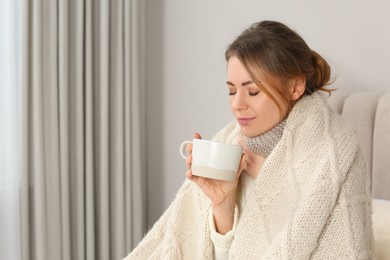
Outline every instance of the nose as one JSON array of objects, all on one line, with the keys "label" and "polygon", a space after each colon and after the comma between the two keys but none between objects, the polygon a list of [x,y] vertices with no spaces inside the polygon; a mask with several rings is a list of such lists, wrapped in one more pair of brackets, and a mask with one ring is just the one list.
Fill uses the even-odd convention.
[{"label": "nose", "polygon": [[232,96],[231,103],[231,105],[232,109],[237,110],[242,110],[247,108],[247,105],[245,93],[242,91],[237,90],[236,94]]}]

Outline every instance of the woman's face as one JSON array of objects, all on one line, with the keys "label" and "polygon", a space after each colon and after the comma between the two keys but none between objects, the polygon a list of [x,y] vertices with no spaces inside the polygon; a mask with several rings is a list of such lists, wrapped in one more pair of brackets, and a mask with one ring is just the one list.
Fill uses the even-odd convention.
[{"label": "woman's face", "polygon": [[[263,92],[260,89],[252,80],[248,74],[245,68],[237,57],[233,56],[228,60],[227,69],[227,83],[229,90],[231,110],[241,128],[241,133],[248,137],[255,137],[267,131],[279,123],[281,119],[281,115],[278,107],[274,101]],[[282,108],[286,110],[288,108]]]}]

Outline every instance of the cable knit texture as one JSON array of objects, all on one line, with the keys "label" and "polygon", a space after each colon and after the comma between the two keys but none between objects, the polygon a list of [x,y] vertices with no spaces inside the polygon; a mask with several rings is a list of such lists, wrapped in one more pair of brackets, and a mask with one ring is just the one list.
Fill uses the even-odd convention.
[{"label": "cable knit texture", "polygon": [[[358,143],[357,132],[339,116],[329,111],[323,99],[318,93],[303,97],[297,102],[287,119],[283,134],[279,142],[268,157],[256,179],[239,217],[229,255],[229,259],[373,259],[374,250],[371,217],[371,204],[370,181]],[[140,243],[126,259],[213,259],[213,245],[210,239],[210,229],[207,215],[211,209],[209,200],[197,186],[189,181],[185,181],[171,205]],[[221,142],[237,143],[240,132],[239,126],[234,121],[218,133],[214,139]]]}]

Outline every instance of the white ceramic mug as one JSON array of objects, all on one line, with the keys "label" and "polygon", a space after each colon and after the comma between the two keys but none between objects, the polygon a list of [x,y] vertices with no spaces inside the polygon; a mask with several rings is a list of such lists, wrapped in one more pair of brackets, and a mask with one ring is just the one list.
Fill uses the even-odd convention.
[{"label": "white ceramic mug", "polygon": [[233,181],[236,179],[237,173],[240,163],[243,150],[242,146],[200,139],[194,139],[191,141],[184,141],[180,146],[180,154],[185,160],[188,156],[187,151],[187,146],[192,143],[192,161],[191,170],[193,175],[222,180]]}]

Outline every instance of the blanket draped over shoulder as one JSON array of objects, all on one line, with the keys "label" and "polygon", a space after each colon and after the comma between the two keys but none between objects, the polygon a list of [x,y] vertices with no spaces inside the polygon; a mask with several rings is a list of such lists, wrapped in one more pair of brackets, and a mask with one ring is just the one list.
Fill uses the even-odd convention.
[{"label": "blanket draped over shoulder", "polygon": [[[367,174],[365,163],[358,145],[358,136],[353,127],[339,116],[329,110],[321,94],[316,93],[303,97],[297,102],[288,116],[284,132],[280,141],[266,160],[254,183],[253,188],[239,217],[229,255],[229,259],[373,259],[374,250],[371,220],[371,206],[370,179]],[[213,259],[213,249],[208,221],[208,215],[211,209],[210,201],[195,184],[187,180],[181,187],[172,203],[139,244],[126,259]],[[241,134],[237,122],[232,122],[218,133],[214,139],[221,142],[236,143]]]}]

